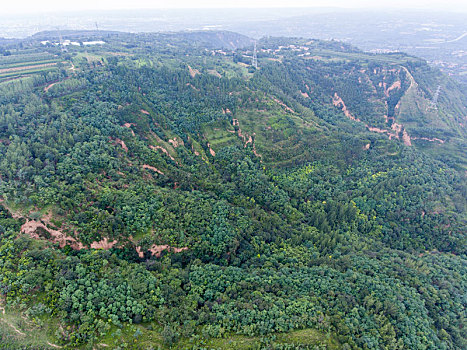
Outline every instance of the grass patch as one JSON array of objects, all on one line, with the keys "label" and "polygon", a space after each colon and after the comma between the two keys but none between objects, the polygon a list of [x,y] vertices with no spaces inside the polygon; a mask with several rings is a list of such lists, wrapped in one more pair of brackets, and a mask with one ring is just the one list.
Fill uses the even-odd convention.
[{"label": "grass patch", "polygon": [[53,324],[53,320],[47,319],[46,321],[38,319],[34,321],[26,317],[22,314],[9,309],[2,315],[2,309],[0,309],[0,349],[12,349],[16,348],[39,349],[49,349],[53,347],[55,340],[47,334],[49,334],[50,325]]}]

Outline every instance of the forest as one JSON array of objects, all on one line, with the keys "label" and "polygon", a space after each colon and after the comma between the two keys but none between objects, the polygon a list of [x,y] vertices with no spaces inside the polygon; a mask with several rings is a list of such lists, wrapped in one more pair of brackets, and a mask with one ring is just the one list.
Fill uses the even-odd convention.
[{"label": "forest", "polygon": [[[0,312],[0,349],[436,349],[467,349],[467,245],[467,128],[467,96],[457,83],[422,60],[405,54],[369,54],[341,42],[291,38],[263,38],[257,43],[259,68],[251,66],[252,39],[229,32],[162,34],[91,33],[72,33],[74,40],[104,40],[103,45],[60,48],[29,37],[21,46],[5,44],[0,53],[0,67],[36,67],[9,71],[0,81]],[[443,86],[435,109],[431,103],[437,86]]]}]

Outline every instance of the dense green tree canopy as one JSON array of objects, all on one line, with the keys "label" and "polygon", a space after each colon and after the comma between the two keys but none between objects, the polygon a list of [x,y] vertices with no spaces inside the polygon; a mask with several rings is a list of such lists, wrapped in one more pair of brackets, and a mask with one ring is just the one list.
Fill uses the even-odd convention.
[{"label": "dense green tree canopy", "polygon": [[[231,338],[244,335],[260,348],[429,349],[466,349],[466,263],[467,201],[465,135],[457,116],[466,106],[467,97],[457,86],[416,58],[403,55],[369,55],[341,43],[275,38],[261,40],[260,70],[246,68],[251,48],[221,50],[207,44],[209,36],[191,37],[187,35],[122,34],[105,37],[107,47],[71,48],[62,66],[49,71],[0,82],[0,294],[7,311],[23,312],[59,346],[78,347],[112,341],[111,347],[148,348],[149,336],[157,333],[156,345],[177,348],[227,347]],[[441,99],[437,117],[423,105],[429,101],[433,82],[448,84],[451,93]],[[323,336],[317,341],[281,341],[282,333],[311,329]],[[1,328],[0,341],[20,347],[22,342]],[[28,59],[45,59],[36,44],[30,43]],[[63,55],[56,47],[46,47],[47,55]],[[226,339],[223,346],[211,344],[217,339]]]}]

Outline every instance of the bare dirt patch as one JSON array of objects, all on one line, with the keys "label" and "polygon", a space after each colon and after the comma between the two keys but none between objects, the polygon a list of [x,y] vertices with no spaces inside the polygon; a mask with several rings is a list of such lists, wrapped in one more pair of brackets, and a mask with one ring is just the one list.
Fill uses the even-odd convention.
[{"label": "bare dirt patch", "polygon": [[180,145],[184,146],[184,143],[182,139],[178,139],[177,137],[172,138],[174,139],[169,139],[169,143],[172,144],[173,147],[176,148]]},{"label": "bare dirt patch", "polygon": [[211,69],[213,70],[208,70],[208,73],[218,78],[222,78],[222,76],[217,70]]},{"label": "bare dirt patch", "polygon": [[145,164],[143,166],[144,169],[149,169],[154,171],[162,175],[164,174],[163,172],[152,166]]},{"label": "bare dirt patch", "polygon": [[289,107],[284,103],[276,98],[273,98],[274,101],[280,105],[285,108],[286,111],[293,113],[295,113],[295,111]]},{"label": "bare dirt patch", "polygon": [[198,74],[200,74],[199,70],[195,69],[194,69],[189,65],[188,64],[189,73],[192,78],[193,78]]},{"label": "bare dirt patch", "polygon": [[[68,245],[75,250],[87,249],[88,248],[74,238],[67,236],[63,231],[51,229],[42,222],[34,220],[30,220],[21,226],[21,232],[28,235],[32,238],[37,239],[42,239],[38,232],[47,232],[51,236],[48,240],[58,244],[62,248]],[[158,245],[154,244],[149,250],[155,257],[160,257],[163,251],[167,250],[174,253],[178,253],[189,249],[186,247],[179,248],[168,245]],[[109,250],[118,245],[118,241],[116,240],[111,241],[106,237],[100,241],[92,242],[89,248],[94,249],[98,249]],[[144,253],[139,245],[135,247],[136,251],[141,259],[144,257]],[[42,220],[49,223],[52,217],[53,216],[49,213],[44,216]],[[147,168],[162,174],[159,170],[154,167],[147,165],[143,165],[143,168]],[[9,324],[18,334],[25,335],[21,331],[17,330],[13,325]],[[4,307],[0,307],[2,314],[6,314]],[[131,236],[129,237],[131,242],[136,243]],[[0,201],[4,201],[1,198]]]},{"label": "bare dirt patch", "polygon": [[341,97],[340,98],[336,92],[335,91],[332,102],[334,106],[341,108],[345,115],[346,116],[352,120],[357,121],[362,121],[360,119],[353,116],[348,110],[344,102]]},{"label": "bare dirt patch", "polygon": [[[21,228],[21,232],[28,235],[32,238],[37,239],[46,239],[54,243],[58,243],[61,248],[69,245],[72,249],[77,250],[85,249],[88,248],[76,239],[67,235],[62,229],[52,229],[48,226],[51,226],[52,214],[48,213],[42,217],[41,221],[33,220],[28,220]],[[104,238],[100,241],[92,242],[89,248],[96,249],[102,249],[107,250],[112,248],[119,243],[115,240],[110,242],[108,238]],[[45,235],[49,237],[44,237]]]},{"label": "bare dirt patch", "polygon": [[[365,123],[366,128],[370,131],[384,134],[388,134],[389,139],[395,138],[399,139],[400,134],[402,131],[402,140],[406,146],[411,146],[411,139],[407,132],[403,128],[402,124],[393,123],[392,129],[396,133],[393,133],[386,129],[382,129],[377,127],[373,127]],[[333,102],[334,106],[341,108],[345,115],[349,118],[355,121],[361,122],[361,120],[355,117],[349,112],[342,99],[335,93],[333,98]],[[384,115],[386,122],[388,121],[388,116]]]},{"label": "bare dirt patch", "polygon": [[207,146],[211,155],[214,157],[216,154],[215,152],[211,147],[209,143],[207,143]]},{"label": "bare dirt patch", "polygon": [[410,139],[415,140],[423,140],[431,142],[439,142],[440,144],[444,144],[445,142],[444,140],[437,138],[418,137],[413,137]]},{"label": "bare dirt patch", "polygon": [[132,136],[135,136],[135,134],[133,130],[132,131],[131,126],[136,126],[136,124],[134,123],[125,123],[123,126],[123,127],[128,128],[129,128],[132,134]]},{"label": "bare dirt patch", "polygon": [[401,83],[400,81],[396,81],[388,88],[387,88],[385,92],[386,96],[389,96],[389,92],[395,89],[400,89],[401,87]]},{"label": "bare dirt patch", "polygon": [[84,245],[80,242],[78,242],[75,238],[67,236],[65,233],[59,230],[50,229],[46,225],[39,221],[30,220],[21,226],[21,232],[28,235],[32,238],[39,239],[43,238],[38,234],[41,232],[50,234],[50,238],[48,240],[58,244],[62,249],[66,245],[70,245],[74,249],[83,249]]},{"label": "bare dirt patch", "polygon": [[109,242],[108,238],[104,238],[104,239],[98,242],[93,242],[90,247],[93,249],[101,249],[108,250],[112,248],[118,243],[117,240],[116,240]]},{"label": "bare dirt patch", "polygon": [[[389,139],[395,138],[399,139],[400,137],[406,146],[411,146],[411,138],[403,127],[403,125],[394,122],[390,128],[395,132],[392,132],[386,129],[382,129],[377,127],[373,127],[365,123],[366,128],[370,131],[384,134],[388,134]],[[347,109],[342,99],[335,93],[333,98],[333,102],[334,106],[341,108],[345,115],[349,118],[355,121],[361,122],[361,120],[352,116],[350,112]],[[387,123],[389,118],[385,115],[384,117]],[[399,136],[402,134],[402,137]]]},{"label": "bare dirt patch", "polygon": [[186,86],[188,86],[192,88],[192,89],[196,91],[200,91],[200,90],[190,83],[186,83]]},{"label": "bare dirt patch", "polygon": [[174,253],[179,253],[183,251],[188,250],[188,247],[176,248],[178,247],[172,247],[168,245],[153,245],[149,250],[152,254],[153,255],[157,257],[160,257],[163,251],[167,250]]},{"label": "bare dirt patch", "polygon": [[124,152],[128,152],[128,148],[123,140],[121,140],[117,138],[116,141],[117,143],[121,145],[121,147],[126,151]]},{"label": "bare dirt patch", "polygon": [[175,161],[174,157],[172,157],[168,151],[164,147],[157,145],[156,146],[150,145],[149,147],[154,150],[156,150],[154,151],[160,150],[168,156],[171,160]]},{"label": "bare dirt patch", "polygon": [[402,139],[405,145],[410,146],[412,145],[410,136],[408,134],[404,128],[402,135]]},{"label": "bare dirt patch", "polygon": [[[238,127],[237,131],[237,135],[243,142],[244,148],[246,148],[248,144],[252,145],[253,152],[257,157],[262,158],[262,155],[257,152],[256,147],[254,140],[255,132],[251,135],[247,134],[246,132],[244,133],[239,126],[240,126],[238,119],[234,119],[232,120],[232,124],[235,128],[236,125]],[[235,130],[231,132],[235,133]]]}]

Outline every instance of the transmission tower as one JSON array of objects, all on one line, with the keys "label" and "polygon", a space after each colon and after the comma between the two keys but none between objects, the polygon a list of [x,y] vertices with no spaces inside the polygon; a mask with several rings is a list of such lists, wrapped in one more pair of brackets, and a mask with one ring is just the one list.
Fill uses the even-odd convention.
[{"label": "transmission tower", "polygon": [[256,69],[258,68],[257,53],[257,44],[255,40],[254,44],[254,48],[252,62],[252,66]]},{"label": "transmission tower", "polygon": [[439,95],[441,87],[442,86],[438,85],[437,89],[434,95],[433,96],[430,106],[431,109],[437,110],[437,102]]},{"label": "transmission tower", "polygon": [[63,40],[61,32],[59,27],[57,27],[57,29],[59,37],[59,44],[61,48],[62,53],[67,51],[64,45],[63,44]]}]

